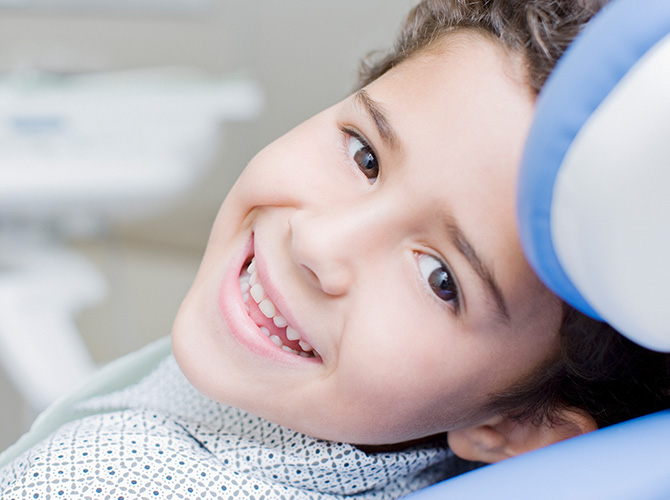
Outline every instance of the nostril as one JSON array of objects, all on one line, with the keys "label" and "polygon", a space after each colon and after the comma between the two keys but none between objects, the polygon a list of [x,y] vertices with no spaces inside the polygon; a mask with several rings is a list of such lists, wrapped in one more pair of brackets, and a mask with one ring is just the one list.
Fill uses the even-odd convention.
[{"label": "nostril", "polygon": [[346,246],[342,240],[333,234],[333,221],[323,214],[298,210],[289,219],[289,227],[292,258],[303,272],[306,280],[313,286],[330,295],[340,295],[346,292],[349,273],[347,269],[348,265],[344,256]]},{"label": "nostril", "polygon": [[321,284],[317,274],[313,271],[308,266],[303,264],[301,267],[310,282],[316,286],[322,287],[321,286]]}]

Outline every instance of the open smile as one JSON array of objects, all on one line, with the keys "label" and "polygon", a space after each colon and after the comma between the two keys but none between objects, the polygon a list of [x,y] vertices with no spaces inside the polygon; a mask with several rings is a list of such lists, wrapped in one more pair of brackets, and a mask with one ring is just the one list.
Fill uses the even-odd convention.
[{"label": "open smile", "polygon": [[237,266],[233,263],[224,277],[219,292],[219,307],[233,337],[241,344],[260,356],[277,361],[292,363],[301,362],[322,363],[323,359],[318,353],[299,332],[299,328],[291,324],[292,320],[282,313],[276,305],[278,301],[271,298],[279,294],[263,270],[258,274],[258,260],[255,254],[254,238],[251,238],[239,254]]},{"label": "open smile", "polygon": [[266,292],[259,280],[254,258],[252,256],[251,262],[243,267],[239,277],[240,289],[245,305],[246,311],[259,328],[276,346],[289,353],[308,358],[316,358],[318,354],[309,343],[301,338],[297,330],[291,326],[281,314]]}]

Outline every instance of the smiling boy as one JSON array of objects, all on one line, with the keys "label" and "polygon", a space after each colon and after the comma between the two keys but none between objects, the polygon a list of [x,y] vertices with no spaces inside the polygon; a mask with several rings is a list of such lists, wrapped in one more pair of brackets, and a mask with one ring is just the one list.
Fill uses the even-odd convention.
[{"label": "smiling boy", "polygon": [[667,380],[667,359],[629,344],[609,328],[571,310],[544,287],[531,270],[520,248],[515,219],[515,185],[521,152],[532,117],[536,93],[565,47],[603,2],[424,0],[411,12],[396,51],[368,70],[363,86],[350,97],[310,119],[264,149],[250,162],[222,205],[194,283],[179,312],[173,330],[171,356],[150,376],[123,390],[77,403],[82,418],[67,424],[0,471],[3,499],[28,492],[115,498],[134,496],[298,498],[395,498],[453,474],[454,454],[470,460],[493,462],[668,405],[658,380]]},{"label": "smiling boy", "polygon": [[[481,413],[489,398],[540,367],[557,352],[561,303],[538,281],[524,258],[518,241],[514,214],[515,178],[524,141],[531,120],[534,96],[528,87],[523,60],[482,35],[458,32],[398,66],[349,98],[301,125],[259,153],[249,164],[223,204],[194,285],[179,314],[173,333],[173,353],[186,375],[201,392],[307,434],[327,439],[364,444],[396,443],[471,425],[492,416]],[[312,350],[305,351],[286,339],[286,329],[257,313],[266,302]],[[239,276],[253,259],[260,296],[243,299]],[[260,330],[261,326],[283,342],[278,347]],[[283,345],[311,354],[307,357],[282,349]]]}]

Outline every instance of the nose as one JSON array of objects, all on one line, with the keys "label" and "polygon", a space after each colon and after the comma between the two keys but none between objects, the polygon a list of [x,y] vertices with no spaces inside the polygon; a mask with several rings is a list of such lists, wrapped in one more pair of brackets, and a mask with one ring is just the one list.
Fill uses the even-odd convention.
[{"label": "nose", "polygon": [[291,235],[291,252],[294,260],[312,283],[328,295],[339,296],[346,294],[356,279],[360,278],[359,271],[371,262],[383,243],[379,237],[380,221],[373,225],[371,220],[376,218],[371,210],[358,207],[348,207],[340,209],[330,207],[322,210],[300,209],[293,213],[289,220]]}]

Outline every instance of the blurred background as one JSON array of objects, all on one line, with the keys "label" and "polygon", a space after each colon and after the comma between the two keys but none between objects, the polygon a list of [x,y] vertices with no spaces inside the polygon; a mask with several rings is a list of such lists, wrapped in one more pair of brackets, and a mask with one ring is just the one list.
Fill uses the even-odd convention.
[{"label": "blurred background", "polygon": [[[71,250],[102,274],[103,283],[92,293],[91,302],[74,314],[74,323],[94,364],[103,364],[169,333],[173,317],[195,274],[212,223],[222,199],[244,166],[258,150],[297,124],[349,94],[355,79],[360,57],[374,50],[389,47],[412,0],[0,0],[0,88],[0,122],[0,164],[0,220],[0,334],[15,339],[23,335],[6,326],[12,295],[16,290],[11,279],[12,260],[27,253],[12,246],[19,237],[39,242],[57,240],[55,247]],[[106,78],[114,74],[120,89],[136,86],[138,70],[143,91],[131,97],[136,100],[172,85],[187,89],[185,103],[204,88],[248,85],[232,99],[232,107],[244,100],[248,108],[218,120],[207,115],[213,135],[208,139],[212,154],[197,156],[197,171],[187,188],[134,215],[130,203],[122,217],[79,217],[65,230],[50,221],[35,223],[24,212],[16,216],[7,200],[22,193],[8,183],[12,173],[27,171],[20,160],[26,148],[34,146],[34,137],[55,124],[54,113],[67,114],[69,99],[76,102],[78,89],[96,89],[114,112],[115,84]],[[16,358],[5,342],[0,344],[6,363],[0,363],[0,451],[13,442],[31,423],[40,405],[29,403],[6,367]],[[50,99],[63,107],[40,121],[21,121],[6,111],[16,103],[16,92],[25,94],[26,88],[53,91]],[[115,123],[123,129],[113,137],[122,145],[129,139],[143,145],[151,143],[170,164],[171,142],[156,145],[152,127],[161,128],[162,124],[147,122],[145,126],[130,118],[124,127],[122,106]],[[104,124],[96,123],[96,140],[105,142],[110,135]],[[20,152],[11,133],[32,134]],[[40,343],[41,334],[49,325],[30,329],[32,346]],[[95,181],[95,165],[81,161]],[[52,285],[57,296],[68,276],[64,279]],[[152,160],[160,172],[161,155],[155,154]],[[57,181],[41,179],[47,188],[59,185]],[[54,366],[65,367],[70,360],[61,358]],[[92,84],[90,79],[78,80],[81,75],[98,77]],[[179,157],[187,167],[191,157]],[[90,215],[86,205],[78,215]],[[69,186],[53,188],[63,193]],[[71,148],[64,160],[73,157]],[[57,97],[65,90],[67,99]],[[8,119],[14,128],[8,132]]]}]

